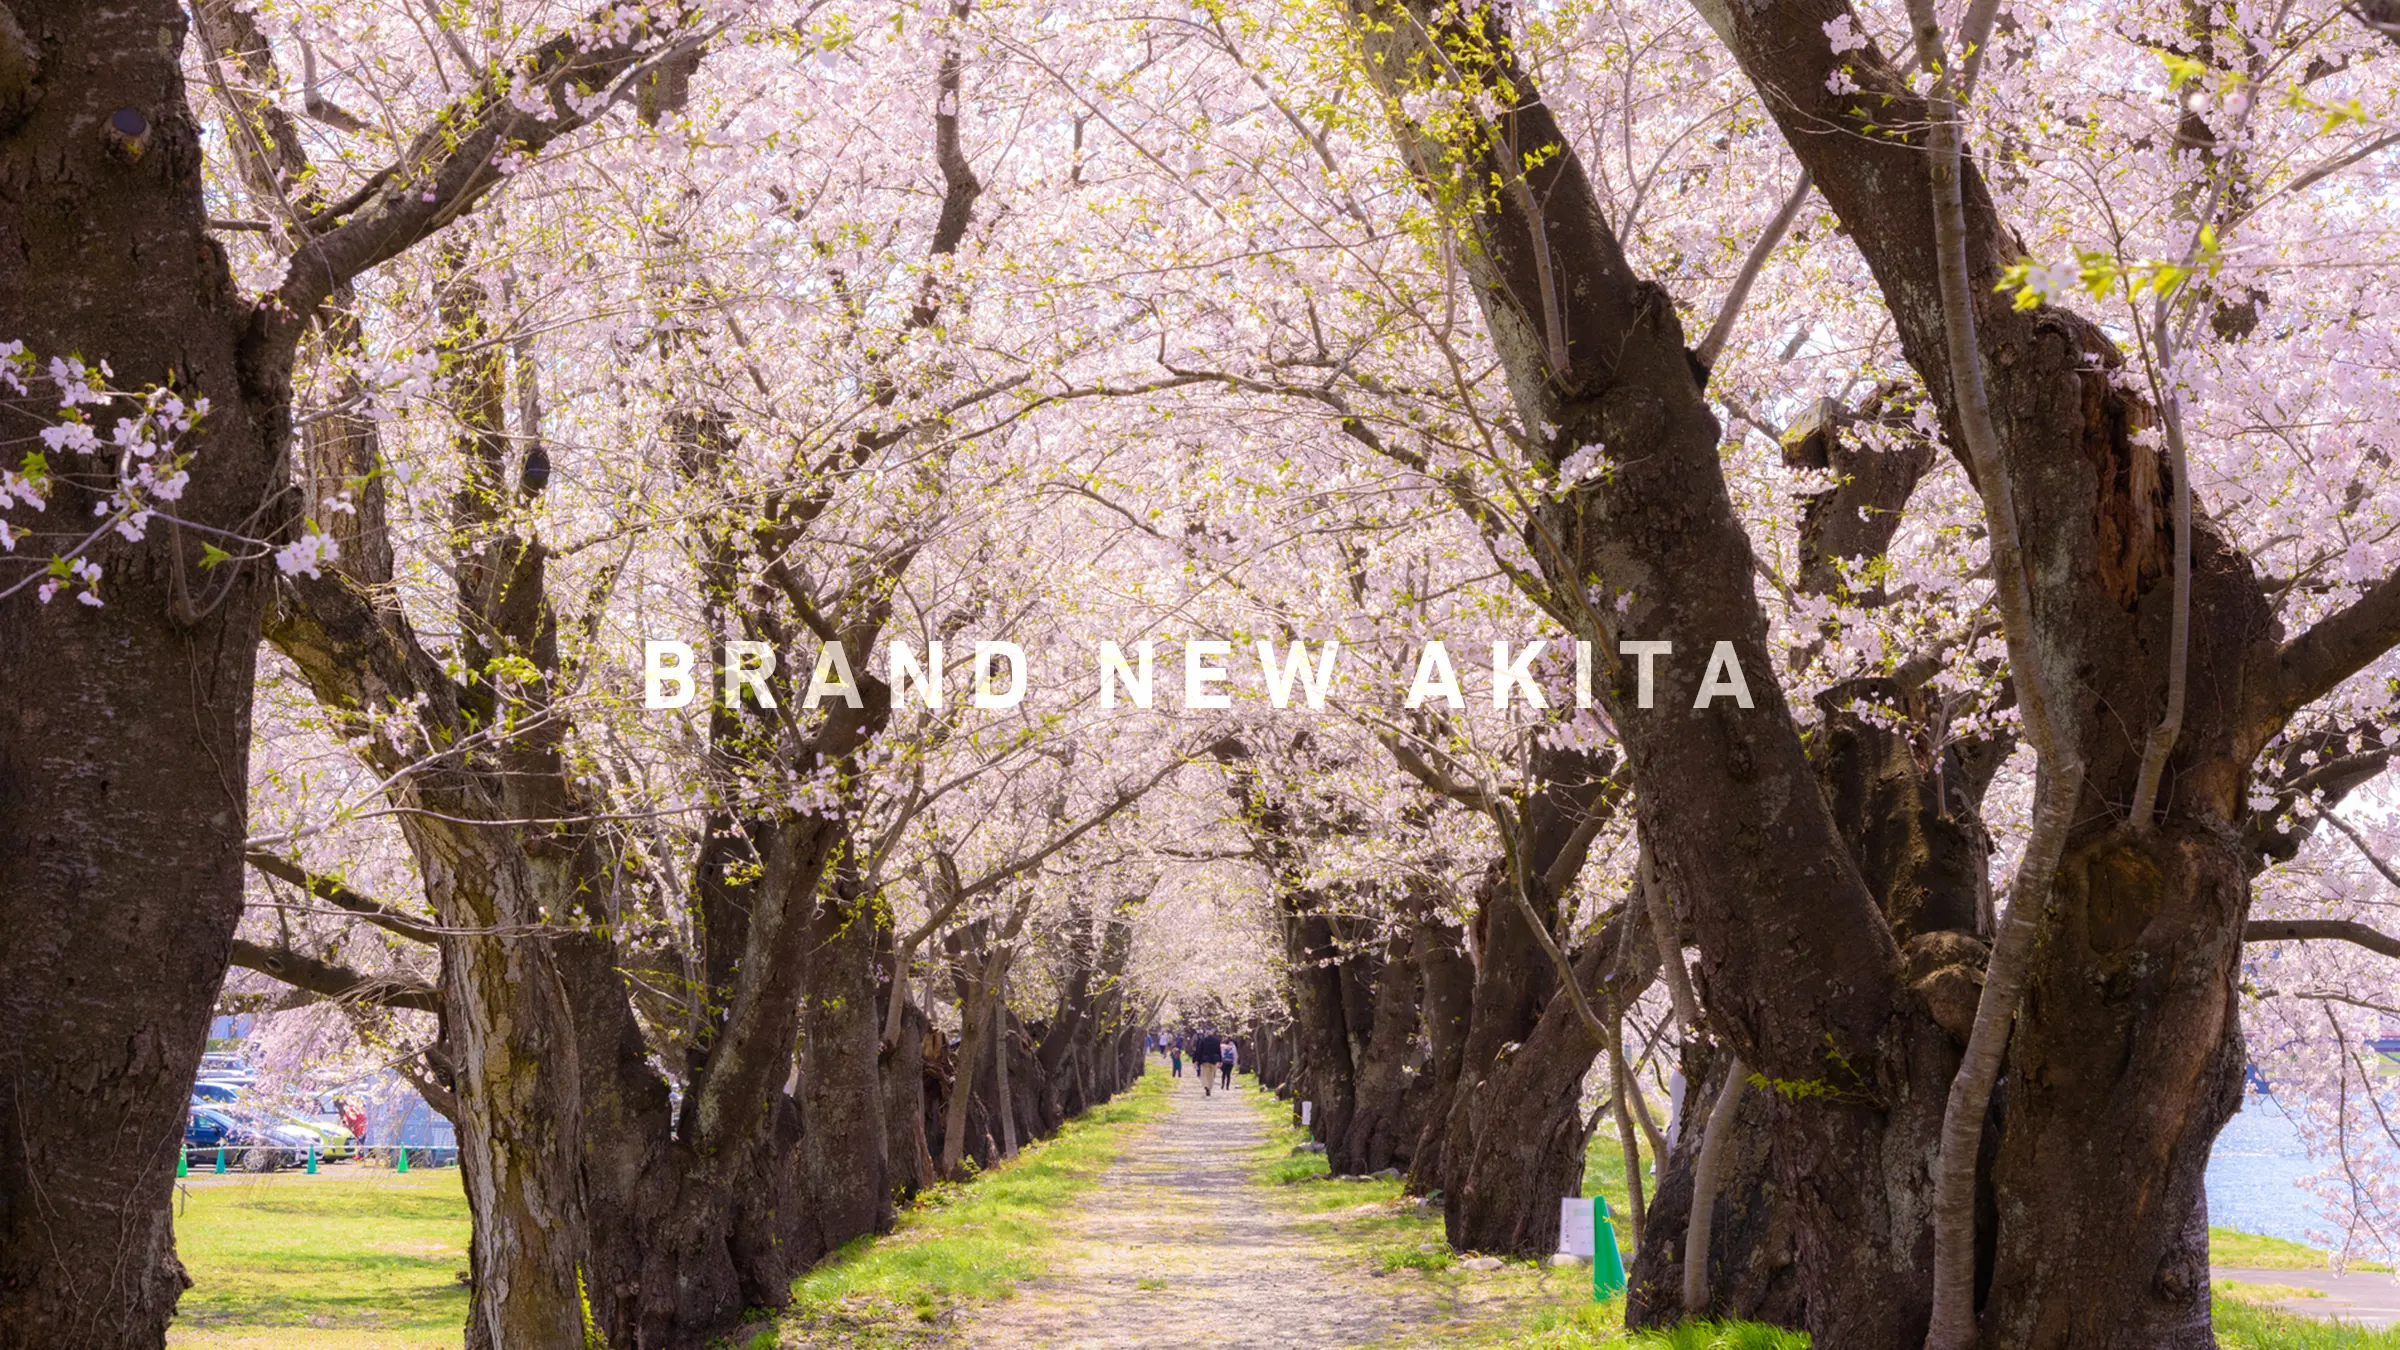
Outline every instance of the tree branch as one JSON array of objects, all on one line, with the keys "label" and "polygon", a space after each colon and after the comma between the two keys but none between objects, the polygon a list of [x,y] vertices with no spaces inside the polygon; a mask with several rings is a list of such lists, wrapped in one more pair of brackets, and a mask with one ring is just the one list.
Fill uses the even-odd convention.
[{"label": "tree branch", "polygon": [[259,872],[299,887],[314,898],[359,916],[383,930],[411,940],[430,944],[436,941],[439,933],[431,926],[420,922],[391,906],[360,894],[335,879],[309,872],[291,859],[264,850],[247,850],[246,861]]},{"label": "tree branch", "polygon": [[960,889],[961,899],[988,892],[1033,869],[1125,810],[1186,763],[1185,756],[1176,755],[1145,780],[1134,786],[1120,788],[1102,808],[1053,838],[1036,850],[1013,862],[993,869]]},{"label": "tree branch", "polygon": [[1813,185],[1809,171],[1804,166],[1800,178],[1747,256],[1707,333],[1692,352],[1702,367],[1713,369],[1759,274],[1794,222]]},{"label": "tree branch", "polygon": [[624,32],[612,7],[551,38],[506,68],[496,69],[473,91],[434,117],[350,218],[322,231],[299,247],[277,289],[258,300],[244,344],[245,377],[256,387],[279,387],[287,377],[296,342],[337,289],[433,235],[472,208],[506,176],[499,159],[504,154],[530,154],[595,121],[618,101],[649,65],[689,55],[707,36],[649,19]]},{"label": "tree branch", "polygon": [[2328,692],[2400,642],[2400,573],[2394,573],[2343,609],[2321,620],[2283,647],[2278,656],[2278,711],[2285,717]]},{"label": "tree branch", "polygon": [[2394,959],[2400,959],[2400,940],[2363,923],[2347,920],[2251,919],[2244,926],[2242,937],[2244,944],[2293,940],[2334,940],[2348,942]]},{"label": "tree branch", "polygon": [[368,974],[317,959],[286,948],[265,946],[237,938],[233,942],[231,962],[234,966],[260,971],[286,984],[337,1001],[377,1004],[389,1008],[440,1012],[440,993],[430,984],[393,976]]},{"label": "tree branch", "polygon": [[1377,737],[1388,749],[1401,769],[1415,779],[1428,791],[1479,812],[1491,811],[1494,797],[1482,788],[1460,782],[1442,771],[1393,732],[1378,730]]}]

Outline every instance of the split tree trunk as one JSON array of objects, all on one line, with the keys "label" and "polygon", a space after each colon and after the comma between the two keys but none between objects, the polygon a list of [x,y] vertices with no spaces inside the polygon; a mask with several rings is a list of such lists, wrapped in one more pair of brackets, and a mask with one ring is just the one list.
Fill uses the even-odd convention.
[{"label": "split tree trunk", "polygon": [[880,1073],[886,1102],[886,1132],[894,1202],[903,1204],[938,1180],[926,1130],[928,1100],[925,1088],[925,1044],[931,1024],[912,1000],[903,1004],[900,1036],[881,1054]]}]

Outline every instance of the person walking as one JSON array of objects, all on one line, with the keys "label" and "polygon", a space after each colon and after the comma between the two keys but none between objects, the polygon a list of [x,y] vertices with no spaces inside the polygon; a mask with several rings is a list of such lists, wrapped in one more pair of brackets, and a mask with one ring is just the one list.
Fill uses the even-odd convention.
[{"label": "person walking", "polygon": [[1183,1053],[1179,1040],[1170,1037],[1168,1049],[1168,1056],[1170,1060],[1172,1076],[1179,1079],[1182,1075]]},{"label": "person walking", "polygon": [[1222,1040],[1220,1048],[1220,1069],[1221,1075],[1220,1086],[1229,1091],[1238,1060],[1238,1053],[1235,1038],[1227,1037]]},{"label": "person walking", "polygon": [[1192,1057],[1203,1089],[1204,1097],[1210,1095],[1220,1056],[1222,1043],[1219,1037],[1212,1031],[1203,1031],[1194,1044]]}]

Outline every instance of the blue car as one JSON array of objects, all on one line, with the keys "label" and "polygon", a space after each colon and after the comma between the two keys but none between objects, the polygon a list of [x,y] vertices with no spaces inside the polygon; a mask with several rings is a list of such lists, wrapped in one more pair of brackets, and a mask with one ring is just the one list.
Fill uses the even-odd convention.
[{"label": "blue car", "polygon": [[215,1106],[195,1101],[187,1122],[185,1145],[187,1156],[195,1163],[212,1164],[221,1149],[227,1163],[253,1173],[269,1172],[306,1161],[308,1140],[294,1132]]}]

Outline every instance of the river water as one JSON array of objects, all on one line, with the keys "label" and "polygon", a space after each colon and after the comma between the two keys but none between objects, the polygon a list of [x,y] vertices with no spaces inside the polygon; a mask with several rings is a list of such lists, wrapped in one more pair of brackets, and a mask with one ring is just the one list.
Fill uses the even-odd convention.
[{"label": "river water", "polygon": [[2210,1224],[2315,1245],[2308,1232],[2312,1228],[2324,1231],[2331,1227],[2317,1198],[2297,1184],[2321,1166],[2311,1162],[2297,1131],[2269,1096],[2245,1092],[2242,1108],[2219,1134],[2205,1174]]}]

